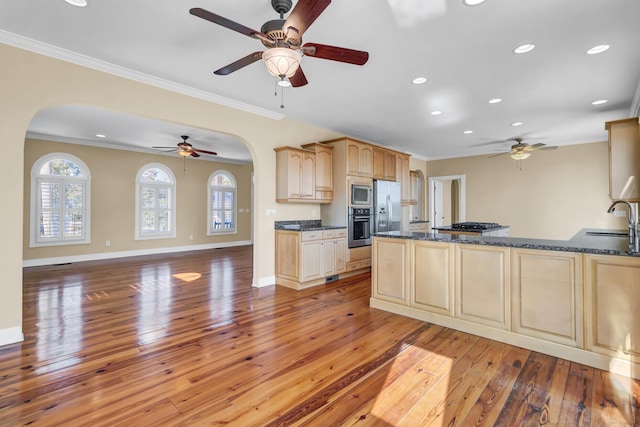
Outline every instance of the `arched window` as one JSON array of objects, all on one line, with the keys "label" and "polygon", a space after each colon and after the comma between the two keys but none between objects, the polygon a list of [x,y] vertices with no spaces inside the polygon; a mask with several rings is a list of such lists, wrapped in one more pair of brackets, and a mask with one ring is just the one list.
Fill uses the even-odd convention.
[{"label": "arched window", "polygon": [[176,184],[175,177],[171,170],[162,164],[153,163],[145,165],[138,173],[136,180],[136,233],[135,237],[137,240],[163,238],[175,238],[176,234]]},{"label": "arched window", "polygon": [[233,175],[229,171],[220,170],[214,172],[209,179],[208,188],[208,235],[230,233],[237,233],[237,190],[236,181]]},{"label": "arched window", "polygon": [[30,247],[77,244],[90,244],[90,171],[84,162],[75,156],[64,153],[51,153],[42,157],[35,162],[31,170],[30,237]]}]

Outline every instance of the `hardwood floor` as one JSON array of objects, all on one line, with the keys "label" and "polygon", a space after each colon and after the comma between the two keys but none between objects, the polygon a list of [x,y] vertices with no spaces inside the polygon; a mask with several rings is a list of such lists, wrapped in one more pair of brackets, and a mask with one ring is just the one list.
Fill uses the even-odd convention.
[{"label": "hardwood floor", "polygon": [[26,269],[24,275],[24,343],[0,347],[0,426],[34,425],[39,426],[184,426],[217,425],[252,426],[331,426],[335,425],[420,426],[525,426],[548,425],[571,426],[636,426],[639,418],[640,382],[545,355],[370,308],[370,279],[367,275],[299,292],[282,287],[252,288],[251,246],[207,251]]}]

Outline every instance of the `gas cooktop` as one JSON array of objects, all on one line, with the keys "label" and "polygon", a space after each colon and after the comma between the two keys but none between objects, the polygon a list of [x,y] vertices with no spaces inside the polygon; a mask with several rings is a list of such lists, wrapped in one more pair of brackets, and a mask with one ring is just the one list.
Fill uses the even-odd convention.
[{"label": "gas cooktop", "polygon": [[451,225],[451,230],[486,230],[496,228],[501,226],[497,223],[485,222],[463,222],[461,223],[455,223]]}]

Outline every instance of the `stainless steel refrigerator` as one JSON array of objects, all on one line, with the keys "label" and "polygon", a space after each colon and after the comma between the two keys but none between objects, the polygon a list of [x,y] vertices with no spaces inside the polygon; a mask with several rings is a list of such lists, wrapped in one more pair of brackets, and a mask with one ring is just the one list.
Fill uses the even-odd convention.
[{"label": "stainless steel refrigerator", "polygon": [[399,231],[401,224],[401,207],[400,202],[401,196],[400,183],[391,181],[378,180],[374,180],[373,191],[373,211],[374,232]]}]

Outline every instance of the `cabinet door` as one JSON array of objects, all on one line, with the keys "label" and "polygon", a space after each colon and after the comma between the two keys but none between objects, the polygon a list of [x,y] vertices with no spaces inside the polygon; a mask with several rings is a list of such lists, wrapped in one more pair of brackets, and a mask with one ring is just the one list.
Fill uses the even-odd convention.
[{"label": "cabinet door", "polygon": [[287,186],[288,192],[287,197],[290,199],[302,198],[303,191],[302,186],[302,174],[304,166],[304,160],[303,153],[298,151],[288,151],[287,174]]},{"label": "cabinet door", "polygon": [[367,177],[373,177],[373,163],[374,161],[373,146],[366,144],[360,144],[360,176]]},{"label": "cabinet door", "polygon": [[453,245],[445,242],[417,241],[411,241],[411,264],[412,268],[410,280],[410,305],[432,312],[449,316],[453,316],[454,260]]},{"label": "cabinet door", "polygon": [[315,187],[316,191],[333,191],[332,171],[333,151],[332,147],[324,147],[320,144],[316,144],[315,159],[315,180],[316,178]]},{"label": "cabinet door", "polygon": [[302,158],[302,162],[300,176],[300,193],[302,198],[315,198],[315,172],[316,168],[315,161],[315,153],[303,153]]},{"label": "cabinet door", "polygon": [[582,277],[582,255],[575,253],[518,249],[511,249],[512,314],[513,330],[522,334],[576,347],[582,347],[583,340],[582,301],[583,296]]},{"label": "cabinet door", "polygon": [[614,200],[621,199],[631,201],[640,201],[640,186],[637,181],[640,168],[640,132],[638,118],[634,118],[619,120],[606,123],[606,127],[609,132],[610,187],[610,198]]},{"label": "cabinet door", "polygon": [[317,240],[313,241],[301,242],[301,266],[300,281],[303,282],[324,277],[324,248],[322,240]]},{"label": "cabinet door", "polygon": [[382,149],[383,148],[374,147],[373,156],[373,178],[378,179],[386,179],[385,168],[385,154],[386,150]]},{"label": "cabinet door", "polygon": [[360,144],[354,141],[347,140],[346,145],[346,174],[351,175],[360,176]]},{"label": "cabinet door", "polygon": [[281,277],[297,281],[299,272],[299,261],[300,255],[299,236],[299,232],[284,231],[276,230],[276,276]]},{"label": "cabinet door", "polygon": [[490,326],[510,330],[510,289],[509,266],[509,248],[493,247],[463,244],[457,244],[455,259],[456,270],[455,285],[456,298],[455,305],[455,315],[459,318]]},{"label": "cabinet door", "polygon": [[410,156],[405,154],[396,154],[396,179],[401,185],[401,203],[404,205],[410,205],[410,181],[409,160]]},{"label": "cabinet door", "polygon": [[347,241],[345,238],[342,238],[334,240],[335,252],[335,273],[337,274],[346,272],[347,247]]},{"label": "cabinet door", "polygon": [[585,255],[585,296],[586,348],[595,352],[640,363],[640,258],[615,256]]},{"label": "cabinet door", "polygon": [[408,304],[407,279],[408,256],[407,255],[407,245],[408,240],[400,239],[374,237],[373,242],[373,258],[372,297],[405,305]]}]

